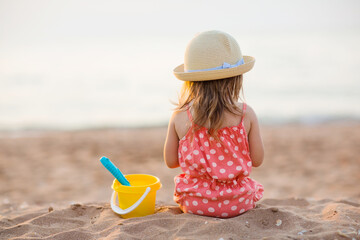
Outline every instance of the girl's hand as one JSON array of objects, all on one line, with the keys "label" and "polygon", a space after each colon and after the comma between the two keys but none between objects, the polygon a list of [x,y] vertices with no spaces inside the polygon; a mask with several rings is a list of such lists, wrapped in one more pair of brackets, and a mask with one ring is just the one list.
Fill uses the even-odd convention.
[{"label": "girl's hand", "polygon": [[179,138],[175,129],[175,121],[174,121],[176,113],[173,113],[169,123],[168,128],[167,136],[164,147],[164,158],[165,162],[169,168],[175,168],[179,167],[178,156],[178,154]]}]

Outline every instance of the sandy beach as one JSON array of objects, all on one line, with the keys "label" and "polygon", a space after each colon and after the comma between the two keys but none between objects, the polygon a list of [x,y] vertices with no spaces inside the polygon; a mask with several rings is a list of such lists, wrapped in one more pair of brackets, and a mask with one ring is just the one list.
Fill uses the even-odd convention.
[{"label": "sandy beach", "polygon": [[[253,239],[360,239],[360,131],[360,122],[336,122],[323,124],[307,125],[297,124],[262,126],[262,131],[266,153],[264,164],[258,168],[253,168],[252,177],[264,185],[265,190],[264,197],[255,208],[237,217],[228,219],[219,219],[182,213],[172,200],[173,188],[173,177],[181,171],[177,169],[168,169],[163,162],[162,149],[166,134],[166,127],[135,129],[108,129],[64,132],[48,131],[0,132],[0,239]],[[100,156],[107,156],[119,167],[124,174],[143,173],[154,175],[160,178],[163,186],[157,193],[156,213],[147,217],[124,219],[112,212],[108,203],[112,192],[111,185],[113,178],[102,166],[99,161]]]}]

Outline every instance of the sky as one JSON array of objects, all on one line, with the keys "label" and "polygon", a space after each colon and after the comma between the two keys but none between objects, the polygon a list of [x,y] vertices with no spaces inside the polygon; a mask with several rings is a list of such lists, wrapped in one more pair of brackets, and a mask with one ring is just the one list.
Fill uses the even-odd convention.
[{"label": "sky", "polygon": [[[115,121],[136,122],[136,111],[147,111],[149,121],[156,122],[167,118],[171,107],[169,99],[174,100],[181,83],[174,80],[172,69],[183,62],[184,51],[189,40],[198,32],[215,29],[227,32],[238,39],[243,53],[255,56],[257,60],[255,68],[248,76],[249,81],[247,95],[261,111],[273,111],[261,97],[268,91],[279,90],[267,98],[275,99],[278,93],[282,94],[292,88],[307,95],[309,89],[320,91],[324,83],[333,86],[332,93],[345,85],[345,91],[331,101],[335,101],[342,96],[349,96],[349,91],[358,87],[359,64],[360,0],[306,0],[206,1],[195,0],[173,1],[160,0],[156,1],[68,0],[0,0],[0,126],[43,124],[47,121],[82,124],[89,118],[96,124],[112,117]],[[124,112],[125,116],[112,116],[114,108]],[[347,76],[341,86],[336,85],[340,76]],[[321,108],[326,102],[320,102],[316,110]],[[304,110],[300,104],[294,111]],[[303,82],[299,81],[303,75],[308,79]],[[312,88],[303,88],[304,83]],[[101,109],[101,114],[95,114]]]},{"label": "sky", "polygon": [[24,0],[0,0],[0,45],[8,44],[15,46],[21,44],[40,44],[63,43],[75,41],[81,41],[89,38],[93,41],[100,39],[149,36],[175,37],[209,29],[221,29],[228,31],[264,32],[301,31],[331,31],[335,29],[352,29],[360,27],[360,2],[356,0],[320,0],[286,1],[282,0],[268,1],[192,1],[188,0],[182,1],[110,1],[89,0],[85,1],[73,0],[34,0],[30,1]]}]

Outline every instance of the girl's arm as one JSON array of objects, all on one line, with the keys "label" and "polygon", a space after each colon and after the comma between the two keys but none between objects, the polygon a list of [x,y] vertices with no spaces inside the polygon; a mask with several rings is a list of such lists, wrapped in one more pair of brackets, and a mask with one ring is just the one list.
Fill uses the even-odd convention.
[{"label": "girl's arm", "polygon": [[175,129],[175,123],[174,119],[175,117],[175,113],[174,113],[171,118],[169,123],[167,135],[164,147],[164,158],[166,165],[170,168],[175,168],[179,167],[178,156],[178,151],[179,139]]},{"label": "girl's arm", "polygon": [[256,115],[254,111],[251,107],[248,107],[247,113],[250,119],[250,130],[248,134],[248,139],[250,151],[250,154],[253,166],[256,167],[260,166],[262,164],[264,157],[264,148],[260,132],[258,120]]}]

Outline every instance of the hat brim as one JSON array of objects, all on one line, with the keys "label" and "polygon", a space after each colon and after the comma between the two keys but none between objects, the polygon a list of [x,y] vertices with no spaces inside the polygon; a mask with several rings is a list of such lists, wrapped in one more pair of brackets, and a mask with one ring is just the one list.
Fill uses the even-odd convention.
[{"label": "hat brim", "polygon": [[205,71],[189,72],[185,72],[184,69],[184,64],[180,65],[173,70],[174,75],[180,80],[187,81],[203,81],[216,80],[220,79],[227,78],[243,74],[249,71],[253,68],[255,62],[255,58],[250,56],[243,56],[244,62],[244,64],[237,66],[238,67],[216,70]]}]

